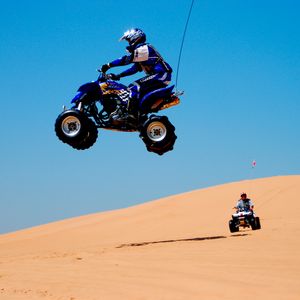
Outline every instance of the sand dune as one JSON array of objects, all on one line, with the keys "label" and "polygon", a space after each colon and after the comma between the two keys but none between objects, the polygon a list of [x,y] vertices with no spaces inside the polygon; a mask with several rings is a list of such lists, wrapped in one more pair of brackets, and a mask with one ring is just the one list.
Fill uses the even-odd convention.
[{"label": "sand dune", "polygon": [[[0,300],[47,299],[51,300],[148,299],[178,300],[187,299],[273,299],[300,299],[300,199],[300,176],[280,176],[227,184],[173,196],[129,208],[70,219],[8,234],[0,235]],[[235,203],[241,191],[246,191],[255,203],[256,213],[261,217],[262,229],[257,231],[246,229],[234,234],[229,233],[228,224]]]}]

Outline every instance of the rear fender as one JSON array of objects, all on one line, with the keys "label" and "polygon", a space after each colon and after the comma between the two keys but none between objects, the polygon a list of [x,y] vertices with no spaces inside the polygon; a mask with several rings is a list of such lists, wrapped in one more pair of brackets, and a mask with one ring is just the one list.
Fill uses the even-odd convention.
[{"label": "rear fender", "polygon": [[142,99],[139,104],[139,110],[143,112],[149,111],[153,110],[154,107],[159,107],[163,102],[165,97],[166,98],[171,97],[171,94],[174,87],[174,85],[172,85],[172,86],[159,89],[153,91],[145,95]]}]

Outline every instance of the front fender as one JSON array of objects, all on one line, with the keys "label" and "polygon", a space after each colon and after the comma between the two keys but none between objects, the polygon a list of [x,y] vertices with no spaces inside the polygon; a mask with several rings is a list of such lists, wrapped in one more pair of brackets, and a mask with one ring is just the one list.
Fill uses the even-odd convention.
[{"label": "front fender", "polygon": [[72,100],[71,99],[71,103],[84,102],[82,103],[87,104],[94,101],[100,100],[102,96],[102,92],[98,82],[95,82],[93,81],[80,86],[76,94]]}]

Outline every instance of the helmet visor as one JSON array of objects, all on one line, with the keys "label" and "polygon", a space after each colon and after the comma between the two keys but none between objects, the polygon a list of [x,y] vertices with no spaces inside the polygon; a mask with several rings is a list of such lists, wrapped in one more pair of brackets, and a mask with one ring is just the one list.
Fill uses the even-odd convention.
[{"label": "helmet visor", "polygon": [[119,40],[120,41],[125,40],[129,42],[130,41],[130,37],[134,34],[134,30],[132,28],[131,30],[127,30]]}]

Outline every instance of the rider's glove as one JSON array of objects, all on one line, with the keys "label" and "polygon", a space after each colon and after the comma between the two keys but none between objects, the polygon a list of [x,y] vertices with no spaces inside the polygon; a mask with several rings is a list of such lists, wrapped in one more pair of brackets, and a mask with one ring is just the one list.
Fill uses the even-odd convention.
[{"label": "rider's glove", "polygon": [[108,74],[107,77],[112,80],[116,80],[116,81],[120,80],[120,75],[112,74]]},{"label": "rider's glove", "polygon": [[110,65],[108,64],[104,64],[105,65],[102,65],[101,70],[103,73],[107,73],[106,72],[110,67]]}]

